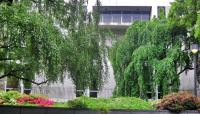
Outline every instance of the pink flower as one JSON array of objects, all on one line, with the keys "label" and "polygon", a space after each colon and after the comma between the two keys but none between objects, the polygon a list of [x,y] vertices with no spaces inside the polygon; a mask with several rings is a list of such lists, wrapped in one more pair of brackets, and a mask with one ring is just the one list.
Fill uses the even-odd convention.
[{"label": "pink flower", "polygon": [[54,103],[54,101],[52,100],[39,97],[35,98],[25,97],[23,97],[18,99],[17,98],[17,102],[20,104],[28,103],[31,104],[36,104],[40,106],[46,106],[44,107],[48,106],[46,107],[53,105]]}]

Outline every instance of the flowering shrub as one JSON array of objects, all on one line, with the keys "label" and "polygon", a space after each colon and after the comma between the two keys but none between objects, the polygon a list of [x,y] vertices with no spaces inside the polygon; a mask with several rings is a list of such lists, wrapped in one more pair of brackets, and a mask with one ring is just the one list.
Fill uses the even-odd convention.
[{"label": "flowering shrub", "polygon": [[30,95],[22,94],[17,91],[10,91],[6,92],[4,91],[0,91],[0,104],[6,105],[10,105],[25,104],[33,104],[41,106],[50,106],[54,104],[54,101],[50,100],[45,96],[39,95]]},{"label": "flowering shrub", "polygon": [[194,96],[186,92],[180,92],[178,93],[173,93],[166,96],[161,100],[161,102],[157,104],[157,109],[160,110],[168,110],[174,112],[179,112],[183,110],[199,110],[200,108],[200,98]]},{"label": "flowering shrub", "polygon": [[54,104],[54,101],[40,97],[34,98],[27,96],[24,97],[16,99],[18,100],[16,101],[20,104],[27,104],[25,103],[32,104],[36,104],[40,106],[46,106],[44,107],[49,106],[50,106]]}]

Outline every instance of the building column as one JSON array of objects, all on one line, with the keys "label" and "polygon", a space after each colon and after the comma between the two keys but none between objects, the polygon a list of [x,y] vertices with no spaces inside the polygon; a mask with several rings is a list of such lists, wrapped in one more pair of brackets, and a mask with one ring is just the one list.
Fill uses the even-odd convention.
[{"label": "building column", "polygon": [[85,89],[84,94],[85,96],[90,97],[90,90],[88,85]]},{"label": "building column", "polygon": [[24,87],[23,80],[20,80],[20,93],[23,94],[24,92]]},{"label": "building column", "polygon": [[167,18],[170,10],[170,6],[166,6],[165,9],[166,16]]},{"label": "building column", "polygon": [[4,90],[6,93],[7,89],[7,77],[6,80],[4,82]]},{"label": "building column", "polygon": [[151,18],[152,20],[155,16],[157,18],[158,17],[157,13],[158,11],[157,10],[157,6],[152,6],[151,14]]}]

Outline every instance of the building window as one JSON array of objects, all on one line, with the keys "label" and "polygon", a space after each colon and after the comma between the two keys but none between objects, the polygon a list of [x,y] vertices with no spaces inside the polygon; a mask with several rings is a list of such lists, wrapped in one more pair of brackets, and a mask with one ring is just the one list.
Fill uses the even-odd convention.
[{"label": "building window", "polygon": [[101,15],[102,17],[102,22],[107,23],[111,23],[112,18],[111,13],[111,11],[103,11]]},{"label": "building window", "polygon": [[132,14],[131,16],[132,12],[130,11],[123,11],[123,14],[122,19],[123,23],[131,23],[132,21]]},{"label": "building window", "polygon": [[166,17],[166,11],[165,6],[158,6],[157,9],[157,14],[159,19],[161,17],[159,16],[163,16],[162,15]]},{"label": "building window", "polygon": [[90,97],[97,98],[98,96],[98,91],[92,91],[91,89],[90,93]]},{"label": "building window", "polygon": [[135,21],[145,21],[150,20],[150,11],[126,11],[120,10],[122,11],[118,10],[120,11],[114,11],[108,10],[110,11],[101,11],[100,18],[100,22],[103,23],[108,23],[106,24],[115,23],[119,24],[124,23],[131,23]]},{"label": "building window", "polygon": [[121,11],[112,11],[112,17],[113,21],[112,19],[113,23],[121,23]]},{"label": "building window", "polygon": [[140,18],[140,14],[132,14],[133,18],[133,21],[138,21],[142,18]]}]

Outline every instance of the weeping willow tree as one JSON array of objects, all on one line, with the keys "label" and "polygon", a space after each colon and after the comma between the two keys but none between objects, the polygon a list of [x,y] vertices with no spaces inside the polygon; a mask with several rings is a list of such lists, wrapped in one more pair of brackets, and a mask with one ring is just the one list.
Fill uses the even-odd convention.
[{"label": "weeping willow tree", "polygon": [[[57,81],[58,79],[63,80],[67,71],[70,75],[77,89],[81,89],[87,86],[93,89],[100,89],[107,71],[106,54],[105,41],[103,32],[98,27],[99,14],[98,14],[100,2],[97,0],[97,6],[95,14],[86,14],[83,0],[71,0],[67,2],[63,0],[57,0],[53,1],[49,0],[2,0],[0,6],[0,14],[1,36],[0,44],[1,52],[0,57],[1,71],[3,74],[0,78],[9,77],[13,77],[17,80],[22,79],[38,85],[48,82]],[[42,73],[46,79],[44,82],[39,83],[34,81],[35,74],[39,74]]]},{"label": "weeping willow tree", "polygon": [[[170,11],[169,16],[170,28],[172,32],[173,30],[172,34],[174,35],[178,34],[182,34],[188,37],[185,37],[184,42],[185,46],[187,47],[184,51],[190,50],[189,49],[191,44],[194,43],[199,44],[199,34],[198,36],[199,30],[199,17],[200,5],[200,1],[198,0],[186,0],[184,1],[180,0],[176,0],[173,4]],[[198,62],[197,67],[197,73],[198,81],[200,84],[200,66]],[[198,58],[198,53],[197,56]],[[199,62],[199,57],[198,60]],[[185,35],[186,34],[188,35]]]},{"label": "weeping willow tree", "polygon": [[101,89],[100,88],[106,76],[107,71],[106,52],[105,41],[105,37],[103,31],[98,27],[99,13],[98,15],[100,2],[97,0],[97,6],[96,11],[92,14],[88,14],[87,16],[87,20],[84,20],[85,16],[84,5],[83,7],[84,2],[83,1],[73,0],[72,2],[71,0],[70,13],[71,17],[70,18],[69,28],[69,38],[66,39],[66,45],[62,48],[63,50],[63,59],[62,59],[66,64],[63,65],[63,69],[65,69],[69,72],[72,79],[76,87],[76,89],[83,89],[87,87],[88,87],[93,90]]},{"label": "weeping willow tree", "polygon": [[53,25],[51,20],[46,19],[43,15],[40,14],[35,11],[30,11],[30,7],[28,7],[21,3],[12,3],[12,5],[7,5],[7,3],[0,3],[0,23],[1,27],[0,34],[0,49],[1,53],[0,56],[1,72],[3,72],[0,78],[8,77],[12,77],[17,78],[14,80],[21,79],[37,84],[40,84],[31,79],[34,79],[35,74],[42,72],[44,73],[47,80],[40,83],[44,83],[48,80],[53,81],[57,80],[59,76],[62,76],[60,71],[61,67],[60,49],[60,45],[64,39],[60,31]]},{"label": "weeping willow tree", "polygon": [[[176,0],[172,5],[169,15],[168,19],[155,19],[151,21],[147,22],[135,22],[127,31],[123,39],[116,43],[111,50],[110,56],[115,73],[115,77],[117,84],[115,92],[116,96],[137,96],[143,98],[147,98],[147,94],[151,92],[154,97],[157,89],[164,94],[174,91],[178,91],[179,85],[179,75],[186,70],[191,69],[190,56],[189,50],[191,42],[196,42],[199,37],[199,32],[197,17],[197,13],[199,9],[199,0]],[[197,21],[197,27],[194,26]],[[195,37],[195,33],[196,35],[196,40]]]},{"label": "weeping willow tree", "polygon": [[112,63],[115,73],[115,78],[117,82],[116,95],[123,96],[135,96],[143,98],[147,98],[147,93],[152,93],[154,96],[156,86],[158,86],[164,94],[168,93],[170,91],[177,91],[179,86],[179,78],[177,68],[188,65],[186,60],[188,59],[187,53],[181,52],[181,38],[177,36],[177,40],[173,41],[173,39],[166,23],[166,21],[156,20],[148,22],[137,22],[132,25],[128,30],[125,36],[118,44],[114,46],[111,52],[111,57]]},{"label": "weeping willow tree", "polygon": [[195,29],[195,37],[200,43],[200,14],[198,14],[197,22],[196,25],[197,27]]}]

